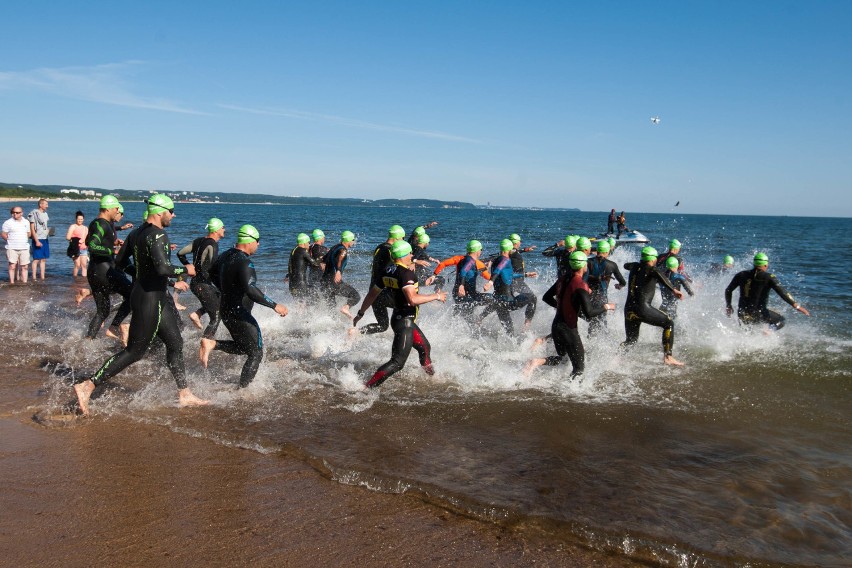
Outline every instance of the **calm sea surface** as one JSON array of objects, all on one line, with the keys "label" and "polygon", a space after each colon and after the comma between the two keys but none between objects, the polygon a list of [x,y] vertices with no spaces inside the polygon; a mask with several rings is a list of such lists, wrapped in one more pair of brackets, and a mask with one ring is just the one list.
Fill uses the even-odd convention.
[{"label": "calm sea surface", "polygon": [[[345,228],[359,236],[346,278],[365,294],[371,253],[393,223],[410,229],[435,219],[430,254],[441,258],[462,252],[467,239],[478,238],[490,252],[512,231],[521,234],[524,246],[545,247],[571,233],[595,236],[605,227],[606,213],[178,204],[170,236],[180,246],[201,235],[208,217],[222,217],[228,230],[227,247],[240,224],[253,223],[263,236],[255,264],[263,291],[292,308],[284,320],[262,306],[254,309],[264,334],[266,358],[246,397],[235,389],[243,359],[215,352],[206,371],[195,360],[199,334],[191,325],[185,329],[187,369],[192,390],[214,401],[204,412],[178,412],[173,382],[158,351],[114,379],[115,386],[92,403],[99,417],[119,413],[229,445],[299,456],[335,480],[383,492],[413,492],[444,507],[493,522],[536,526],[551,537],[664,565],[691,566],[777,564],[847,566],[852,555],[852,355],[852,293],[844,271],[852,265],[852,222],[848,219],[642,214],[628,214],[628,225],[645,233],[662,253],[669,239],[677,237],[697,294],[679,304],[674,355],[687,364],[682,370],[663,367],[659,329],[644,326],[638,347],[622,353],[624,290],[610,293],[618,307],[605,334],[585,341],[587,369],[582,383],[569,381],[570,366],[543,369],[528,380],[519,372],[528,358],[552,353],[552,346],[533,348],[534,336],[548,334],[554,311],[540,301],[531,332],[517,342],[506,337],[493,316],[477,331],[454,319],[449,304],[430,303],[421,310],[420,325],[432,343],[436,376],[427,378],[412,355],[406,368],[374,392],[363,393],[359,385],[390,357],[391,333],[348,339],[346,322],[335,311],[297,309],[282,281],[296,234],[322,227],[331,241]],[[57,229],[49,271],[55,276],[45,294],[3,286],[0,316],[13,325],[2,339],[27,342],[33,352],[14,356],[26,361],[36,356],[54,372],[45,389],[45,407],[57,409],[70,398],[69,376],[92,372],[116,347],[108,339],[82,340],[93,303],[75,308],[62,237],[80,204],[53,202],[48,213]],[[743,328],[724,314],[724,289],[733,274],[712,274],[708,267],[730,253],[741,271],[759,249],[770,255],[770,269],[814,317],[806,318],[773,296],[769,307],[787,316],[788,326],[773,335]],[[539,296],[554,281],[555,265],[536,251],[525,255],[528,268],[541,276],[528,282]],[[621,247],[612,257],[620,264],[637,259],[637,248]],[[126,219],[139,221],[143,204],[129,203]],[[83,209],[89,222],[98,211],[89,203]],[[188,292],[180,299],[194,309],[198,304]]]}]

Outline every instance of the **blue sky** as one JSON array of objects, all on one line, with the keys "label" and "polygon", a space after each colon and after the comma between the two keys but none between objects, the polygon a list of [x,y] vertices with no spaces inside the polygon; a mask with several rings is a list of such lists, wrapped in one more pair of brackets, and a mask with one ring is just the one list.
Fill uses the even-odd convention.
[{"label": "blue sky", "polygon": [[0,4],[0,181],[141,189],[249,192],[307,196],[420,197],[507,205],[660,212],[852,216],[852,2],[322,2],[6,2]]}]

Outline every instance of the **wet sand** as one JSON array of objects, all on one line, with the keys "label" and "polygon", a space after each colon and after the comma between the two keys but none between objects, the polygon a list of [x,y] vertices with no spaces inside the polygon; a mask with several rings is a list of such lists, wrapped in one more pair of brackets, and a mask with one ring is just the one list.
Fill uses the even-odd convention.
[{"label": "wet sand", "polygon": [[190,565],[331,566],[629,566],[638,564],[551,539],[533,529],[501,527],[458,516],[410,496],[381,494],[333,482],[293,457],[233,448],[120,418],[60,419],[44,415],[38,389],[50,378],[37,368],[4,368],[0,373],[0,475],[4,486],[0,500],[0,547],[6,565],[73,566],[186,566]]}]

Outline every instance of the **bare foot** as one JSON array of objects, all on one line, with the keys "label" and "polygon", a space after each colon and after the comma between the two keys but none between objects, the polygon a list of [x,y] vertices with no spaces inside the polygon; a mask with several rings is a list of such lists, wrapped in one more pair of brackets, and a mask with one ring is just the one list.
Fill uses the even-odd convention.
[{"label": "bare foot", "polygon": [[194,312],[191,312],[188,317],[198,330],[204,329],[202,323],[198,314]]},{"label": "bare foot", "polygon": [[359,336],[361,332],[358,328],[354,327],[348,329],[347,333],[349,337],[355,337]]},{"label": "bare foot", "polygon": [[349,307],[349,305],[344,305],[340,310],[341,313],[351,320],[354,319],[350,312]]},{"label": "bare foot", "polygon": [[105,336],[121,341],[121,336],[120,338],[121,330],[114,326],[109,326],[105,332]]},{"label": "bare foot", "polygon": [[79,289],[75,297],[75,301],[77,306],[79,306],[83,300],[87,297],[91,295],[90,289],[86,288]]},{"label": "bare foot", "polygon": [[215,347],[216,341],[212,339],[202,338],[200,343],[199,356],[200,361],[203,367],[206,368],[208,367],[209,356],[212,351]]},{"label": "bare foot", "polygon": [[78,402],[82,415],[89,416],[89,409],[88,405],[92,392],[96,389],[94,384],[91,380],[87,380],[82,383],[75,384],[74,389],[77,396]]},{"label": "bare foot", "polygon": [[188,389],[190,388],[179,389],[179,406],[182,407],[197,406],[201,406],[208,405],[210,401],[198,398]]},{"label": "bare foot", "polygon": [[182,311],[187,309],[187,307],[183,305],[176,302],[175,303],[176,310],[177,309]]},{"label": "bare foot", "polygon": [[523,327],[523,332],[527,332],[530,328],[532,323],[531,320],[525,320]]},{"label": "bare foot", "polygon": [[676,359],[672,356],[670,355],[666,355],[668,356],[664,356],[664,364],[668,365],[677,366],[684,366],[684,363]]},{"label": "bare foot", "polygon": [[545,364],[546,359],[542,358],[536,358],[532,359],[526,363],[522,371],[525,377],[530,377],[534,369],[535,369]]},{"label": "bare foot", "polygon": [[546,339],[545,337],[539,337],[534,340],[529,350],[533,350],[545,343]]}]

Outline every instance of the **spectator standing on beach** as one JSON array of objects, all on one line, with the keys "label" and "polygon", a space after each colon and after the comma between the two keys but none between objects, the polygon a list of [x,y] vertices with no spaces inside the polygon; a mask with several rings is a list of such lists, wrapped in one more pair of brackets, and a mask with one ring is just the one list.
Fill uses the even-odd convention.
[{"label": "spectator standing on beach", "polygon": [[10,283],[14,283],[18,268],[21,267],[21,281],[26,284],[28,277],[28,272],[30,261],[30,250],[28,240],[31,235],[31,226],[23,217],[23,209],[19,206],[13,206],[10,210],[12,217],[3,223],[0,235],[6,242],[6,252],[9,265],[9,277]]},{"label": "spectator standing on beach", "polygon": [[66,240],[70,242],[67,255],[73,260],[74,264],[72,275],[74,277],[80,276],[87,277],[87,271],[89,259],[88,253],[88,249],[85,243],[88,232],[88,227],[84,224],[85,217],[81,210],[75,213],[75,223],[70,225],[66,233]]},{"label": "spectator standing on beach", "polygon": [[50,230],[48,226],[49,216],[47,212],[48,206],[48,200],[42,197],[38,202],[38,206],[29,213],[28,218],[30,224],[32,244],[32,276],[34,281],[38,278],[37,273],[40,266],[41,280],[45,280],[46,262],[50,255],[49,242],[49,238]]}]

